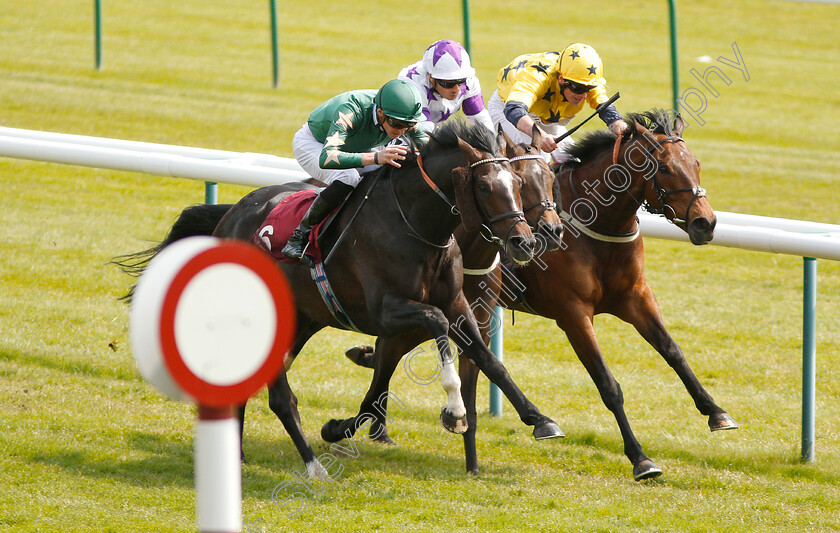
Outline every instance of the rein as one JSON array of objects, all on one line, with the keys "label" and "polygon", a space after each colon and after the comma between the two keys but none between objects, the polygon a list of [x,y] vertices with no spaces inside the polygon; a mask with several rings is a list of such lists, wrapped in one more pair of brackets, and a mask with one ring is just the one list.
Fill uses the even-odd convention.
[{"label": "rein", "polygon": [[[640,236],[640,228],[637,217],[635,231],[629,233],[619,234],[600,233],[592,229],[572,216],[569,212],[562,209],[557,214],[565,221],[578,230],[592,239],[603,242],[616,243],[627,243],[635,241]],[[568,181],[570,190],[574,199],[579,197],[572,181],[573,168],[570,168]],[[561,165],[557,181],[559,182],[563,174]]]},{"label": "rein", "polygon": [[433,182],[424,169],[421,156],[418,152],[416,159],[421,175],[428,186],[450,207],[450,212],[457,217],[460,213],[456,205],[451,202],[437,185],[437,184]]},{"label": "rein", "polygon": [[[411,235],[423,243],[438,249],[446,249],[452,246],[455,242],[454,235],[450,235],[450,237],[446,243],[442,245],[437,244],[428,240],[421,235],[417,231],[412,225],[405,214],[401,206],[394,184],[395,180],[391,180],[391,189],[398,211],[409,230]],[[455,214],[457,214],[457,210],[454,205],[453,206],[438,188],[436,191],[450,206],[450,210]],[[421,174],[422,172],[425,178],[425,171],[424,173],[421,168]]]},{"label": "rein", "polygon": [[[483,238],[489,242],[504,245],[518,222],[524,220],[524,211],[516,210],[490,217],[480,203],[476,202],[481,211],[482,216],[488,221],[482,224],[481,234]],[[423,167],[422,156],[418,153],[417,160],[418,168],[426,184],[448,205],[452,214],[458,216],[460,212],[455,204],[449,200],[443,192],[428,175]],[[454,236],[451,236],[449,242],[444,245],[438,245],[425,239],[413,228],[402,210],[392,182],[392,188],[399,212],[414,236],[423,242],[438,248],[448,248],[454,241]],[[508,218],[514,218],[505,238],[501,239],[493,235],[489,225]],[[507,157],[491,157],[470,163],[469,167],[471,171],[482,164],[509,162]]]}]

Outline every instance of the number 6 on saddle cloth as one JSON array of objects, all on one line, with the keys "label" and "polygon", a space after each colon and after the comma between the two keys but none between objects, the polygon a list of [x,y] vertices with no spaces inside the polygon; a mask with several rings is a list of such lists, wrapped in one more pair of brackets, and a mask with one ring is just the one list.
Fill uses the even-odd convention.
[{"label": "number 6 on saddle cloth", "polygon": [[[304,190],[292,194],[282,200],[271,212],[253,236],[252,242],[270,254],[276,261],[286,263],[298,263],[280,252],[317,196],[317,190]],[[313,228],[309,235],[305,256],[309,264],[312,277],[329,311],[342,326],[353,331],[360,332],[344,310],[331,289],[324,270],[322,253],[317,240],[323,229],[329,224],[339,207],[335,212]]]}]

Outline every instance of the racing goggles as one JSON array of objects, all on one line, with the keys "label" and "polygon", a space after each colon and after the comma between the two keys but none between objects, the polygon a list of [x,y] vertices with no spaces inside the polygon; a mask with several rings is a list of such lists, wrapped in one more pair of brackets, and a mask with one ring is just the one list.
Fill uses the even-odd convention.
[{"label": "racing goggles", "polygon": [[596,88],[595,86],[589,86],[578,83],[570,80],[566,80],[566,86],[575,94],[584,94]]},{"label": "racing goggles", "polygon": [[405,129],[409,129],[415,126],[416,122],[408,122],[393,118],[389,116],[385,115],[385,121],[393,128],[398,130]]},{"label": "racing goggles", "polygon": [[437,83],[442,87],[446,89],[450,89],[454,87],[462,85],[466,83],[466,78],[451,80],[444,80],[436,79]]}]

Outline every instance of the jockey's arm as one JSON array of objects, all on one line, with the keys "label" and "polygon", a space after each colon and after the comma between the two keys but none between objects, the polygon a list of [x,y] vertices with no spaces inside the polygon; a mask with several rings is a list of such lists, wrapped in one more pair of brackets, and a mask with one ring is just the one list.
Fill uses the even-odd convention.
[{"label": "jockey's arm", "polygon": [[489,129],[490,131],[495,133],[494,127],[488,109],[484,109],[481,111],[473,115],[466,115],[468,119],[476,123],[480,123]]},{"label": "jockey's arm", "polygon": [[[516,126],[516,128],[531,137],[536,123],[528,113],[528,109],[525,104],[514,100],[506,103],[504,109],[504,114],[507,120]],[[557,147],[554,137],[544,133],[541,137],[540,150],[549,153],[555,150]]]}]

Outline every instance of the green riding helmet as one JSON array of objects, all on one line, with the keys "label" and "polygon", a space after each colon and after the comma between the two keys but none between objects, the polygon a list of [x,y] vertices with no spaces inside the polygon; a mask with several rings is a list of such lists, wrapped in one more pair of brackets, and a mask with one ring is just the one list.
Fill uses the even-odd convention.
[{"label": "green riding helmet", "polygon": [[375,97],[374,102],[386,115],[395,119],[411,122],[419,122],[423,117],[421,96],[418,90],[412,82],[402,79],[395,79],[388,82],[380,88]]}]

